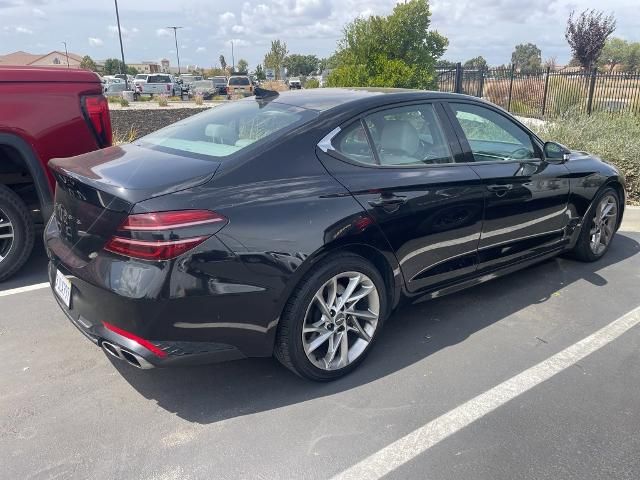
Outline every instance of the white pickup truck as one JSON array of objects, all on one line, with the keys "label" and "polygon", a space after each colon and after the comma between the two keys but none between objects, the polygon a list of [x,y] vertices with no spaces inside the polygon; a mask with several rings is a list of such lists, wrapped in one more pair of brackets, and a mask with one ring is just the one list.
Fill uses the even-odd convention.
[{"label": "white pickup truck", "polygon": [[152,74],[147,77],[147,81],[136,84],[139,94],[158,95],[163,94],[171,96],[182,96],[182,86],[172,75],[166,74]]}]

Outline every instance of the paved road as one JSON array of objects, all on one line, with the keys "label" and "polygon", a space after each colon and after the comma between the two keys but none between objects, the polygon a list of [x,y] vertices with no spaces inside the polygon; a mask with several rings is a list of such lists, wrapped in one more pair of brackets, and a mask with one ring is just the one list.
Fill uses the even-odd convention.
[{"label": "paved road", "polygon": [[[362,367],[347,378],[330,384],[311,384],[290,374],[271,359],[255,359],[210,366],[144,372],[112,361],[77,332],[59,311],[48,289],[42,289],[0,296],[0,462],[2,478],[89,478],[192,479],[209,478],[321,479],[347,472],[366,458],[400,462],[386,477],[394,479],[537,479],[640,478],[640,330],[623,315],[640,306],[640,209],[630,213],[606,258],[592,265],[559,258],[455,295],[400,309],[388,322],[378,344]],[[554,355],[575,349],[576,342],[596,334],[603,344],[585,343],[594,352],[569,364],[544,382],[528,373],[533,365],[554,365]],[[524,393],[513,392],[481,413],[471,400],[491,393],[520,374],[532,384]],[[429,438],[422,438],[403,452],[393,451],[394,442],[434,422],[447,430],[441,441],[426,449]],[[4,291],[45,281],[43,254],[38,255],[18,278],[1,286]],[[620,317],[628,324],[614,336],[609,332]],[[371,478],[377,478],[381,470],[371,467]]]}]

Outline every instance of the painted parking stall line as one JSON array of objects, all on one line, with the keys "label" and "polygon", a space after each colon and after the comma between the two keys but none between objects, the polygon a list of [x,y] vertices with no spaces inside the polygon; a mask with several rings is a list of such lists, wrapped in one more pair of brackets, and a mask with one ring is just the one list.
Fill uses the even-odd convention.
[{"label": "painted parking stall line", "polygon": [[389,473],[418,456],[437,444],[513,399],[575,364],[587,356],[595,352],[621,336],[629,330],[640,323],[640,307],[637,307],[589,336],[534,366],[509,379],[426,424],[380,450],[335,476],[332,480],[369,479],[378,479]]},{"label": "painted parking stall line", "polygon": [[27,286],[21,287],[0,291],[0,297],[12,295],[41,289],[49,287],[51,285],[47,282],[43,282],[45,283],[40,283]]}]

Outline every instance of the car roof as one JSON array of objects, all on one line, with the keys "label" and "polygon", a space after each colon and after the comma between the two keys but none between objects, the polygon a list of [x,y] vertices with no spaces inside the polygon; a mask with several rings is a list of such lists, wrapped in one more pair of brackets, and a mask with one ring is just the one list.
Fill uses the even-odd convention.
[{"label": "car roof", "polygon": [[343,107],[351,108],[358,106],[365,108],[371,108],[389,103],[419,100],[474,98],[464,95],[432,91],[394,88],[354,87],[348,88],[321,88],[279,92],[279,96],[272,101],[282,103],[322,112]]}]

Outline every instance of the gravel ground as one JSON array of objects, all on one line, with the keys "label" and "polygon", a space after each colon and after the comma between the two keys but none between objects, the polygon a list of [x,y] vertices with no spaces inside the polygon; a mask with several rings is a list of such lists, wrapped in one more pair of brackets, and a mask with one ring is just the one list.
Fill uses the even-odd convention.
[{"label": "gravel ground", "polygon": [[203,106],[188,105],[188,101],[181,104],[179,104],[179,108],[174,108],[174,104],[169,107],[161,107],[149,105],[149,108],[141,108],[137,107],[133,108],[113,108],[110,105],[110,112],[112,127],[114,138],[114,143],[128,142],[183,119],[205,110],[218,104],[207,104]]}]

